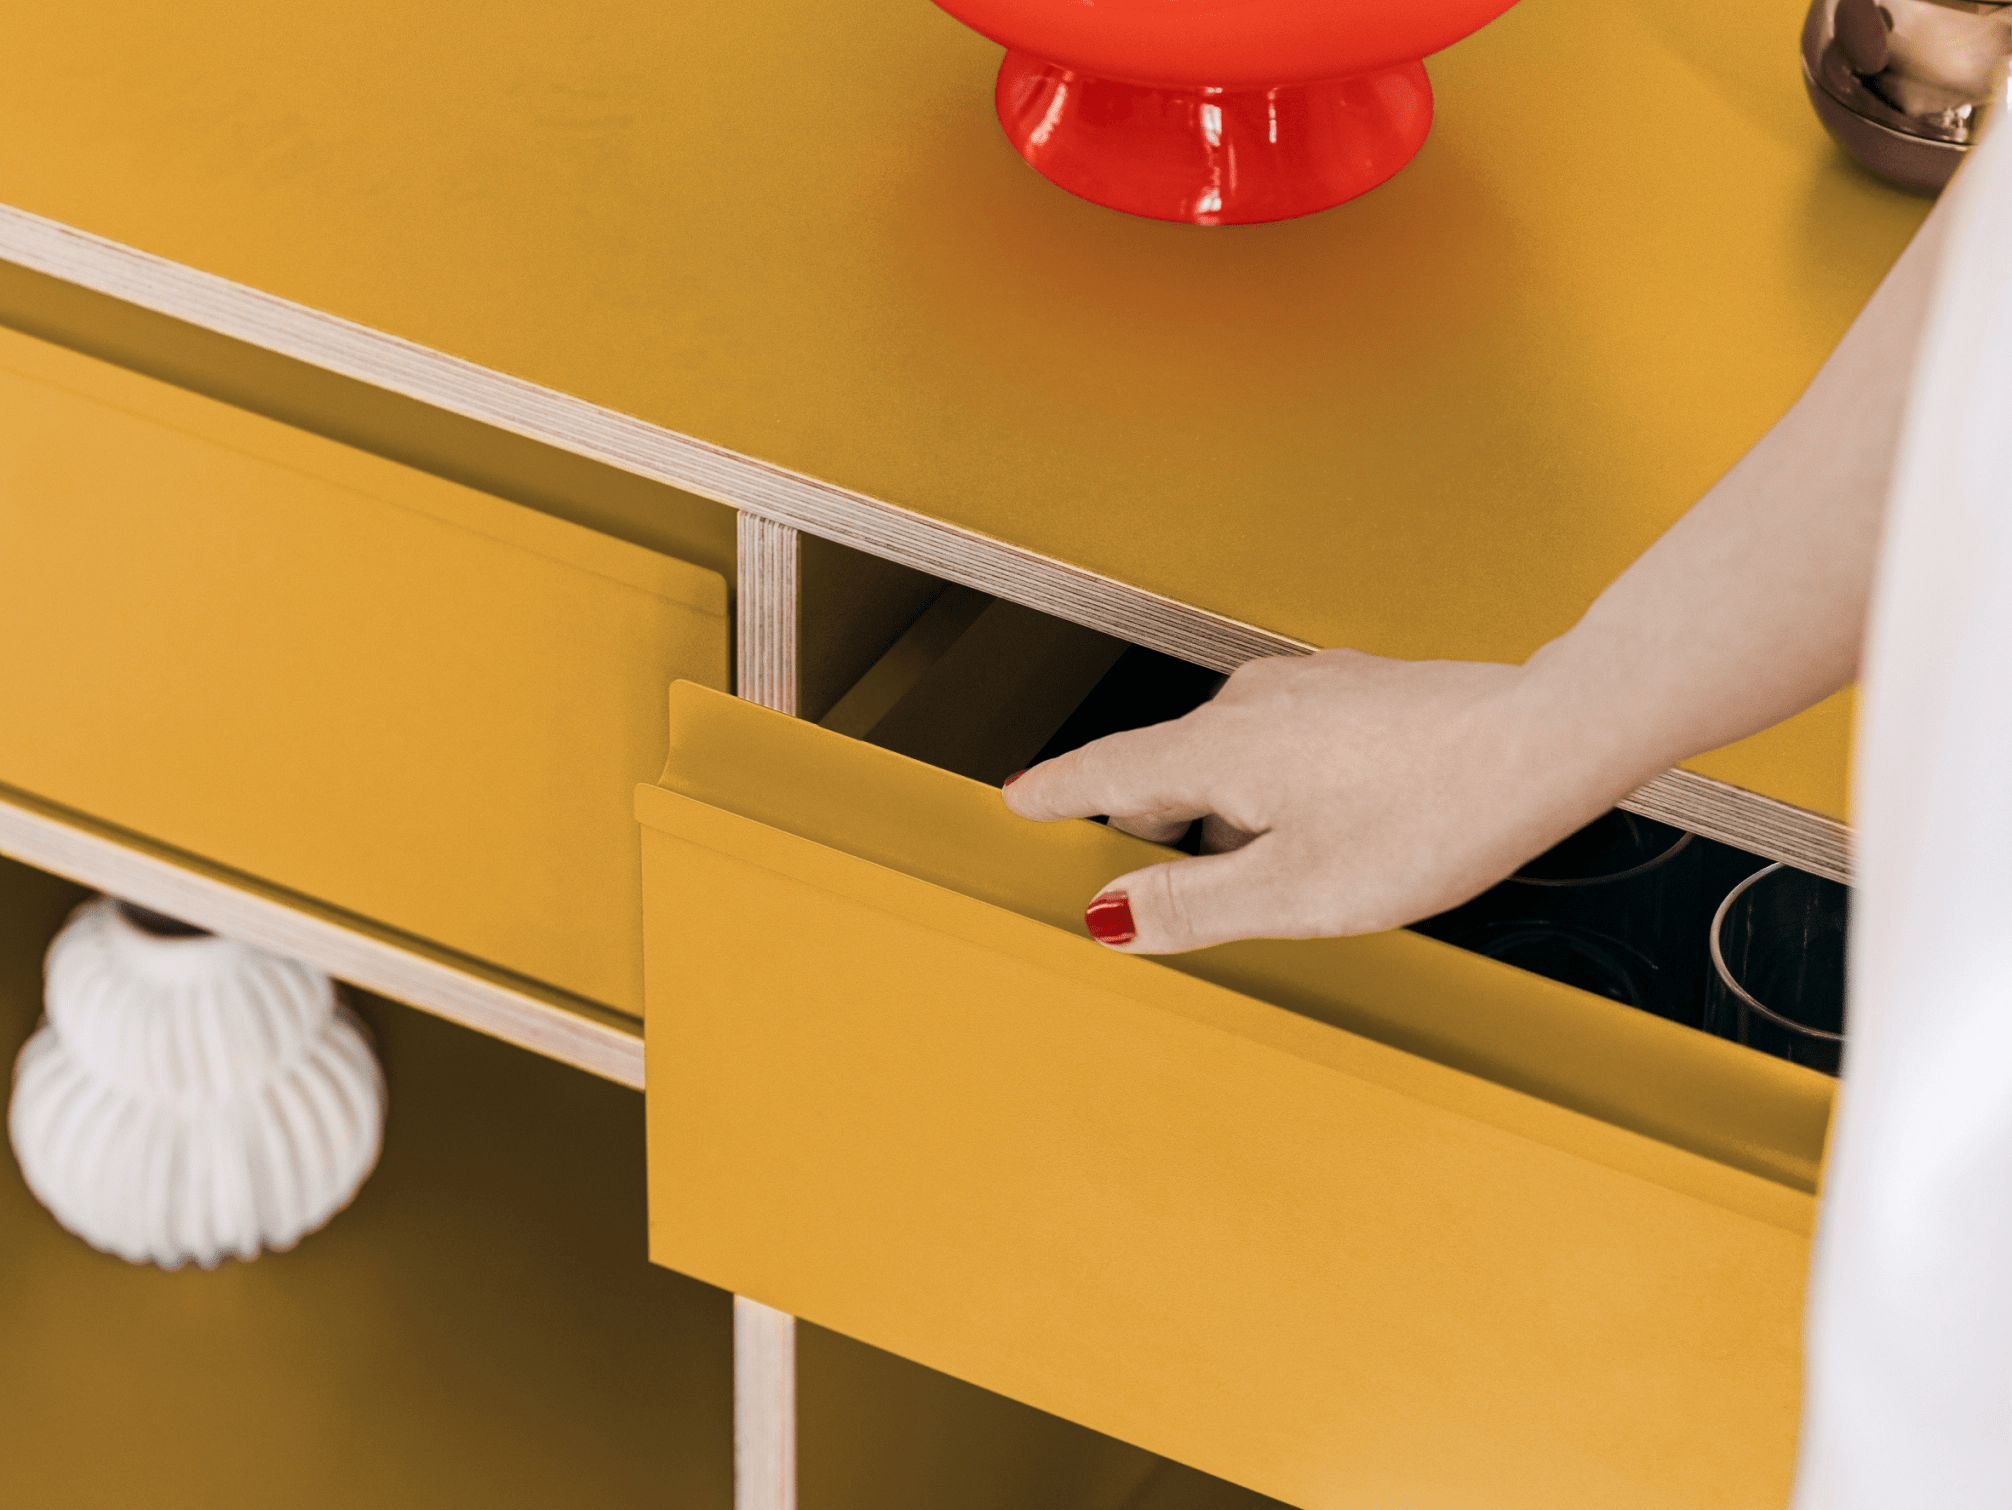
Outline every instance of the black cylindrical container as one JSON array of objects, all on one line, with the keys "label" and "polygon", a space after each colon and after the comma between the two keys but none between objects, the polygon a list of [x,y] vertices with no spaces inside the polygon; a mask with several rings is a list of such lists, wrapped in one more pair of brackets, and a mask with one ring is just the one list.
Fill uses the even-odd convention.
[{"label": "black cylindrical container", "polygon": [[1710,1031],[1832,1075],[1839,1071],[1844,1040],[1846,925],[1849,890],[1844,886],[1776,862],[1750,875],[1724,897],[1713,918],[1708,937],[1714,976],[1708,992],[1705,1025]]},{"label": "black cylindrical container", "polygon": [[1422,933],[1695,1027],[1700,1019],[1705,964],[1695,942],[1708,894],[1701,884],[1706,846],[1684,831],[1615,809],[1524,866],[1513,877],[1464,905],[1414,926]]}]

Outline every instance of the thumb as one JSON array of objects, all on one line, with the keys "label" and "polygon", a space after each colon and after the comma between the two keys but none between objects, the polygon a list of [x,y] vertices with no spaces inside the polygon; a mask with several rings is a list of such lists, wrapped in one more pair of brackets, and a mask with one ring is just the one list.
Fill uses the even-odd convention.
[{"label": "thumb", "polygon": [[1141,954],[1177,953],[1244,938],[1288,936],[1295,931],[1290,896],[1273,863],[1267,839],[1262,837],[1235,851],[1163,863],[1121,876],[1102,889],[1086,908],[1085,924],[1094,939],[1122,952]]}]

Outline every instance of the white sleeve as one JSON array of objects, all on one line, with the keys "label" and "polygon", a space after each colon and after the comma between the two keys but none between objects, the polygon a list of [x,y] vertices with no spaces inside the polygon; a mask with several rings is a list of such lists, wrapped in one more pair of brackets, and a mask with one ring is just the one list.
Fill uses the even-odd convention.
[{"label": "white sleeve", "polygon": [[1962,168],[1903,433],[1874,595],[1853,779],[1857,843],[1847,1054],[1820,1221],[1808,1316],[1806,1398],[1795,1510],[2005,1510],[2012,1505],[2012,105],[2000,96],[2000,122]]}]

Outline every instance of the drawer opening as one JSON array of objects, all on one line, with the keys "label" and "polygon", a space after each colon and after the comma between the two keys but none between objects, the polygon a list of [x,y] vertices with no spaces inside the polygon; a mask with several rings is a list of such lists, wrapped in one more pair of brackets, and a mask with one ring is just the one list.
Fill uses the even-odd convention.
[{"label": "drawer opening", "polygon": [[[1205,700],[1222,678],[1201,672],[1191,698],[1164,673],[1183,664],[1088,629],[961,587],[950,585],[820,721],[824,727],[996,787],[1015,770],[1108,732],[1178,716]],[[1139,715],[1127,722],[1122,713],[1130,708]]]},{"label": "drawer opening", "polygon": [[[1466,904],[1413,924],[1411,931],[1595,995],[1834,1075],[1838,1062],[1848,888],[1686,831],[1614,809]],[[823,726],[994,786],[1019,769],[1112,734],[1180,717],[1211,699],[1226,678],[1218,672],[952,585],[822,719]],[[1201,823],[1171,847],[1199,854]],[[1749,880],[1765,869],[1788,871],[1764,883]]]}]

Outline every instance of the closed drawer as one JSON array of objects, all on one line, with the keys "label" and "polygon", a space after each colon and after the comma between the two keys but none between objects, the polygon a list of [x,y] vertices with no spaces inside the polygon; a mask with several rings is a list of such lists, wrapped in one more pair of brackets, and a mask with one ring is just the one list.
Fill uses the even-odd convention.
[{"label": "closed drawer", "polygon": [[1830,1088],[1824,1077],[1411,934],[1235,946],[1159,962],[1113,955],[1082,937],[1076,911],[1097,883],[1165,852],[1095,824],[1032,825],[1007,815],[993,787],[692,687],[676,687],[666,776],[636,795],[644,832],[651,1255],[662,1263],[1300,1506],[1771,1507],[1787,1494],[1797,1408],[1800,1295]]},{"label": "closed drawer", "polygon": [[0,782],[468,956],[632,1013],[641,1011],[640,882],[629,793],[663,763],[663,690],[675,677],[723,688],[727,674],[726,585],[715,574],[30,339],[0,335]]}]

